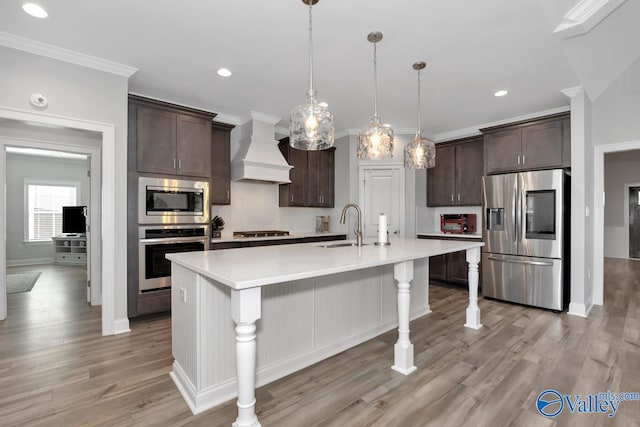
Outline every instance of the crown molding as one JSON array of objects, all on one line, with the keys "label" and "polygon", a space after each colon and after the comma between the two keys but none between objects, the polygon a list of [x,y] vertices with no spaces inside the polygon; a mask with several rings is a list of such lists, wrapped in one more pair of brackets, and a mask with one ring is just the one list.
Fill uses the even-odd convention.
[{"label": "crown molding", "polygon": [[442,133],[435,135],[434,141],[437,143],[473,136],[479,135],[482,133],[478,130],[492,127],[535,118],[550,115],[571,111],[569,106],[557,108],[519,116],[479,125],[457,130]]},{"label": "crown molding", "polygon": [[228,124],[238,126],[242,124],[240,117],[233,115],[222,113],[218,113],[215,118],[214,121]]},{"label": "crown molding", "polygon": [[139,70],[137,68],[93,56],[80,53],[12,34],[0,31],[0,44],[10,48],[42,56],[109,73],[118,75],[129,78]]},{"label": "crown molding", "polygon": [[241,124],[244,124],[251,120],[255,120],[268,123],[274,125],[275,125],[281,121],[279,117],[251,110],[248,116],[241,119]]},{"label": "crown molding", "polygon": [[560,24],[552,32],[562,39],[564,39],[585,34],[601,22],[611,13],[627,0],[581,0],[563,16]]},{"label": "crown molding", "polygon": [[583,86],[576,86],[570,88],[564,89],[559,92],[561,92],[565,95],[570,98],[572,98],[578,94],[582,89],[583,91]]}]

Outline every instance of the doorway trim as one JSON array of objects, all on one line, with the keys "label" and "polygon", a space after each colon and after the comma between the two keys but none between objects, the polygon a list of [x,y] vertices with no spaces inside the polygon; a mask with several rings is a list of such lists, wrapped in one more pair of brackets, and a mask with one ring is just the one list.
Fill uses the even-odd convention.
[{"label": "doorway trim", "polygon": [[594,175],[593,198],[594,203],[593,250],[593,304],[599,305],[603,305],[604,293],[604,208],[605,201],[604,180],[604,157],[606,153],[634,150],[640,149],[640,140],[619,143],[600,145],[594,146]]},{"label": "doorway trim", "polygon": [[631,258],[630,254],[629,227],[630,227],[629,220],[629,214],[630,216],[629,207],[629,192],[630,188],[635,187],[640,187],[640,183],[634,183],[630,184],[624,184],[624,199],[623,197],[624,205],[624,223],[625,237],[624,241],[625,243],[626,259],[636,259],[638,258]]},{"label": "doorway trim", "polygon": [[[101,149],[101,157],[102,187],[100,195],[101,201],[101,234],[100,238],[102,249],[101,253],[102,311],[102,335],[111,335],[129,330],[128,320],[118,320],[117,326],[115,316],[115,238],[113,230],[115,230],[115,126],[111,124],[52,115],[9,108],[0,106],[0,118],[95,132],[102,134]],[[6,275],[6,257],[5,238],[6,224],[5,199],[4,194],[0,199],[0,241],[4,242],[0,246],[0,275]],[[5,319],[7,315],[7,305],[5,285],[1,285],[0,294],[0,320]],[[0,172],[0,188],[5,188],[5,174]],[[0,168],[5,171],[5,154],[0,157]]]}]

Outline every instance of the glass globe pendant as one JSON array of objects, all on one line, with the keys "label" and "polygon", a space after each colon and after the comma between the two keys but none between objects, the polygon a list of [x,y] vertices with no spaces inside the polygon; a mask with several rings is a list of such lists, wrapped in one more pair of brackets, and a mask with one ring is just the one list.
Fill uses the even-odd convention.
[{"label": "glass globe pendant", "polygon": [[394,134],[392,128],[387,124],[381,124],[377,109],[377,54],[376,45],[378,41],[382,40],[383,36],[382,32],[373,32],[368,34],[367,40],[374,44],[374,113],[369,123],[358,133],[358,140],[357,155],[358,159],[370,159],[372,160],[393,157],[394,143]]},{"label": "glass globe pendant", "polygon": [[420,87],[420,78],[421,70],[426,67],[426,62],[417,62],[412,65],[413,69],[418,71],[418,125],[414,139],[405,146],[404,155],[404,164],[405,168],[414,169],[425,169],[435,167],[435,162],[436,152],[434,142],[428,139],[423,136],[420,124],[421,116]]},{"label": "glass globe pendant", "polygon": [[306,103],[298,106],[293,109],[290,114],[290,121],[289,125],[290,131],[290,146],[297,149],[312,151],[328,149],[334,145],[334,131],[333,114],[326,103],[317,103],[316,91],[313,88],[313,60],[312,37],[312,6],[318,2],[318,0],[302,0],[303,3],[309,5],[309,88]]}]

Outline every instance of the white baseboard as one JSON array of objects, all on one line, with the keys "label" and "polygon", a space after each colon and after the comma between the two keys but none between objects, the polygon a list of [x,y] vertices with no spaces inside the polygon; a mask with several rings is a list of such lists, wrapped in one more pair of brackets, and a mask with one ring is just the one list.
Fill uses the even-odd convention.
[{"label": "white baseboard", "polygon": [[592,306],[591,304],[587,310],[587,308],[585,304],[571,302],[569,306],[568,314],[585,318],[588,317],[589,311],[591,310]]},{"label": "white baseboard", "polygon": [[[256,373],[256,388],[288,375],[355,346],[397,327],[397,319],[393,319],[366,330],[330,343],[296,355],[288,359],[258,369]],[[212,408],[233,398],[237,397],[237,382],[235,377],[198,393],[176,360],[174,362],[172,371],[170,375],[194,415]],[[410,314],[411,321],[432,312],[428,305],[416,310]]]},{"label": "white baseboard", "polygon": [[34,259],[29,259],[7,260],[5,265],[8,267],[27,266],[31,265],[48,264],[53,264],[53,258],[32,258]]},{"label": "white baseboard", "polygon": [[123,333],[130,332],[129,319],[125,317],[126,318],[116,319],[114,321],[114,335],[120,334]]}]

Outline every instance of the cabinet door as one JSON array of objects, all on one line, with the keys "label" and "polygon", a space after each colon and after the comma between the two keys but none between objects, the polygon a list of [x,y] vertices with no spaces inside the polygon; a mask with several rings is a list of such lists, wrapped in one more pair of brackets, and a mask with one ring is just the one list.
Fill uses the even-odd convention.
[{"label": "cabinet door", "polygon": [[527,170],[534,169],[554,168],[562,166],[562,157],[563,153],[562,140],[562,122],[558,120],[526,126],[522,130],[522,167]]},{"label": "cabinet door", "polygon": [[185,115],[177,115],[176,135],[176,141],[178,164],[178,174],[187,176],[210,177],[211,171],[211,122],[207,120],[202,119]]},{"label": "cabinet door", "polygon": [[447,281],[458,284],[464,285],[468,285],[468,265],[466,261],[466,251],[460,251],[453,253],[447,254]]},{"label": "cabinet door", "polygon": [[218,129],[214,127],[212,131],[211,170],[210,198],[211,204],[220,205],[226,205],[230,204],[230,129]]},{"label": "cabinet door", "polygon": [[318,151],[309,151],[307,154],[307,206],[318,207],[334,207],[334,166],[335,148]]},{"label": "cabinet door", "polygon": [[295,149],[289,146],[287,137],[279,142],[279,148],[289,165],[294,166],[290,171],[290,178],[291,183],[287,184],[281,184],[279,187],[279,206],[306,206],[307,180],[307,164],[308,160],[307,155],[308,151]]},{"label": "cabinet door", "polygon": [[476,140],[462,143],[456,146],[456,202],[460,205],[482,205],[482,193],[481,182],[483,174],[483,138]]},{"label": "cabinet door", "polygon": [[429,257],[429,280],[446,281],[447,279],[447,265],[446,254],[444,255],[438,255]]},{"label": "cabinet door", "polygon": [[176,133],[176,118],[174,113],[138,106],[137,109],[137,136],[137,171],[142,172],[165,174],[176,174],[176,149],[175,145]]},{"label": "cabinet door", "polygon": [[521,129],[510,129],[493,133],[487,133],[484,137],[484,148],[485,154],[484,161],[487,174],[519,170],[520,166],[518,159],[521,154],[521,147],[522,133]]},{"label": "cabinet door", "polygon": [[454,194],[456,190],[455,185],[455,146],[451,145],[440,147],[436,146],[436,167],[427,170],[427,206],[450,206],[455,204],[455,198]]}]

